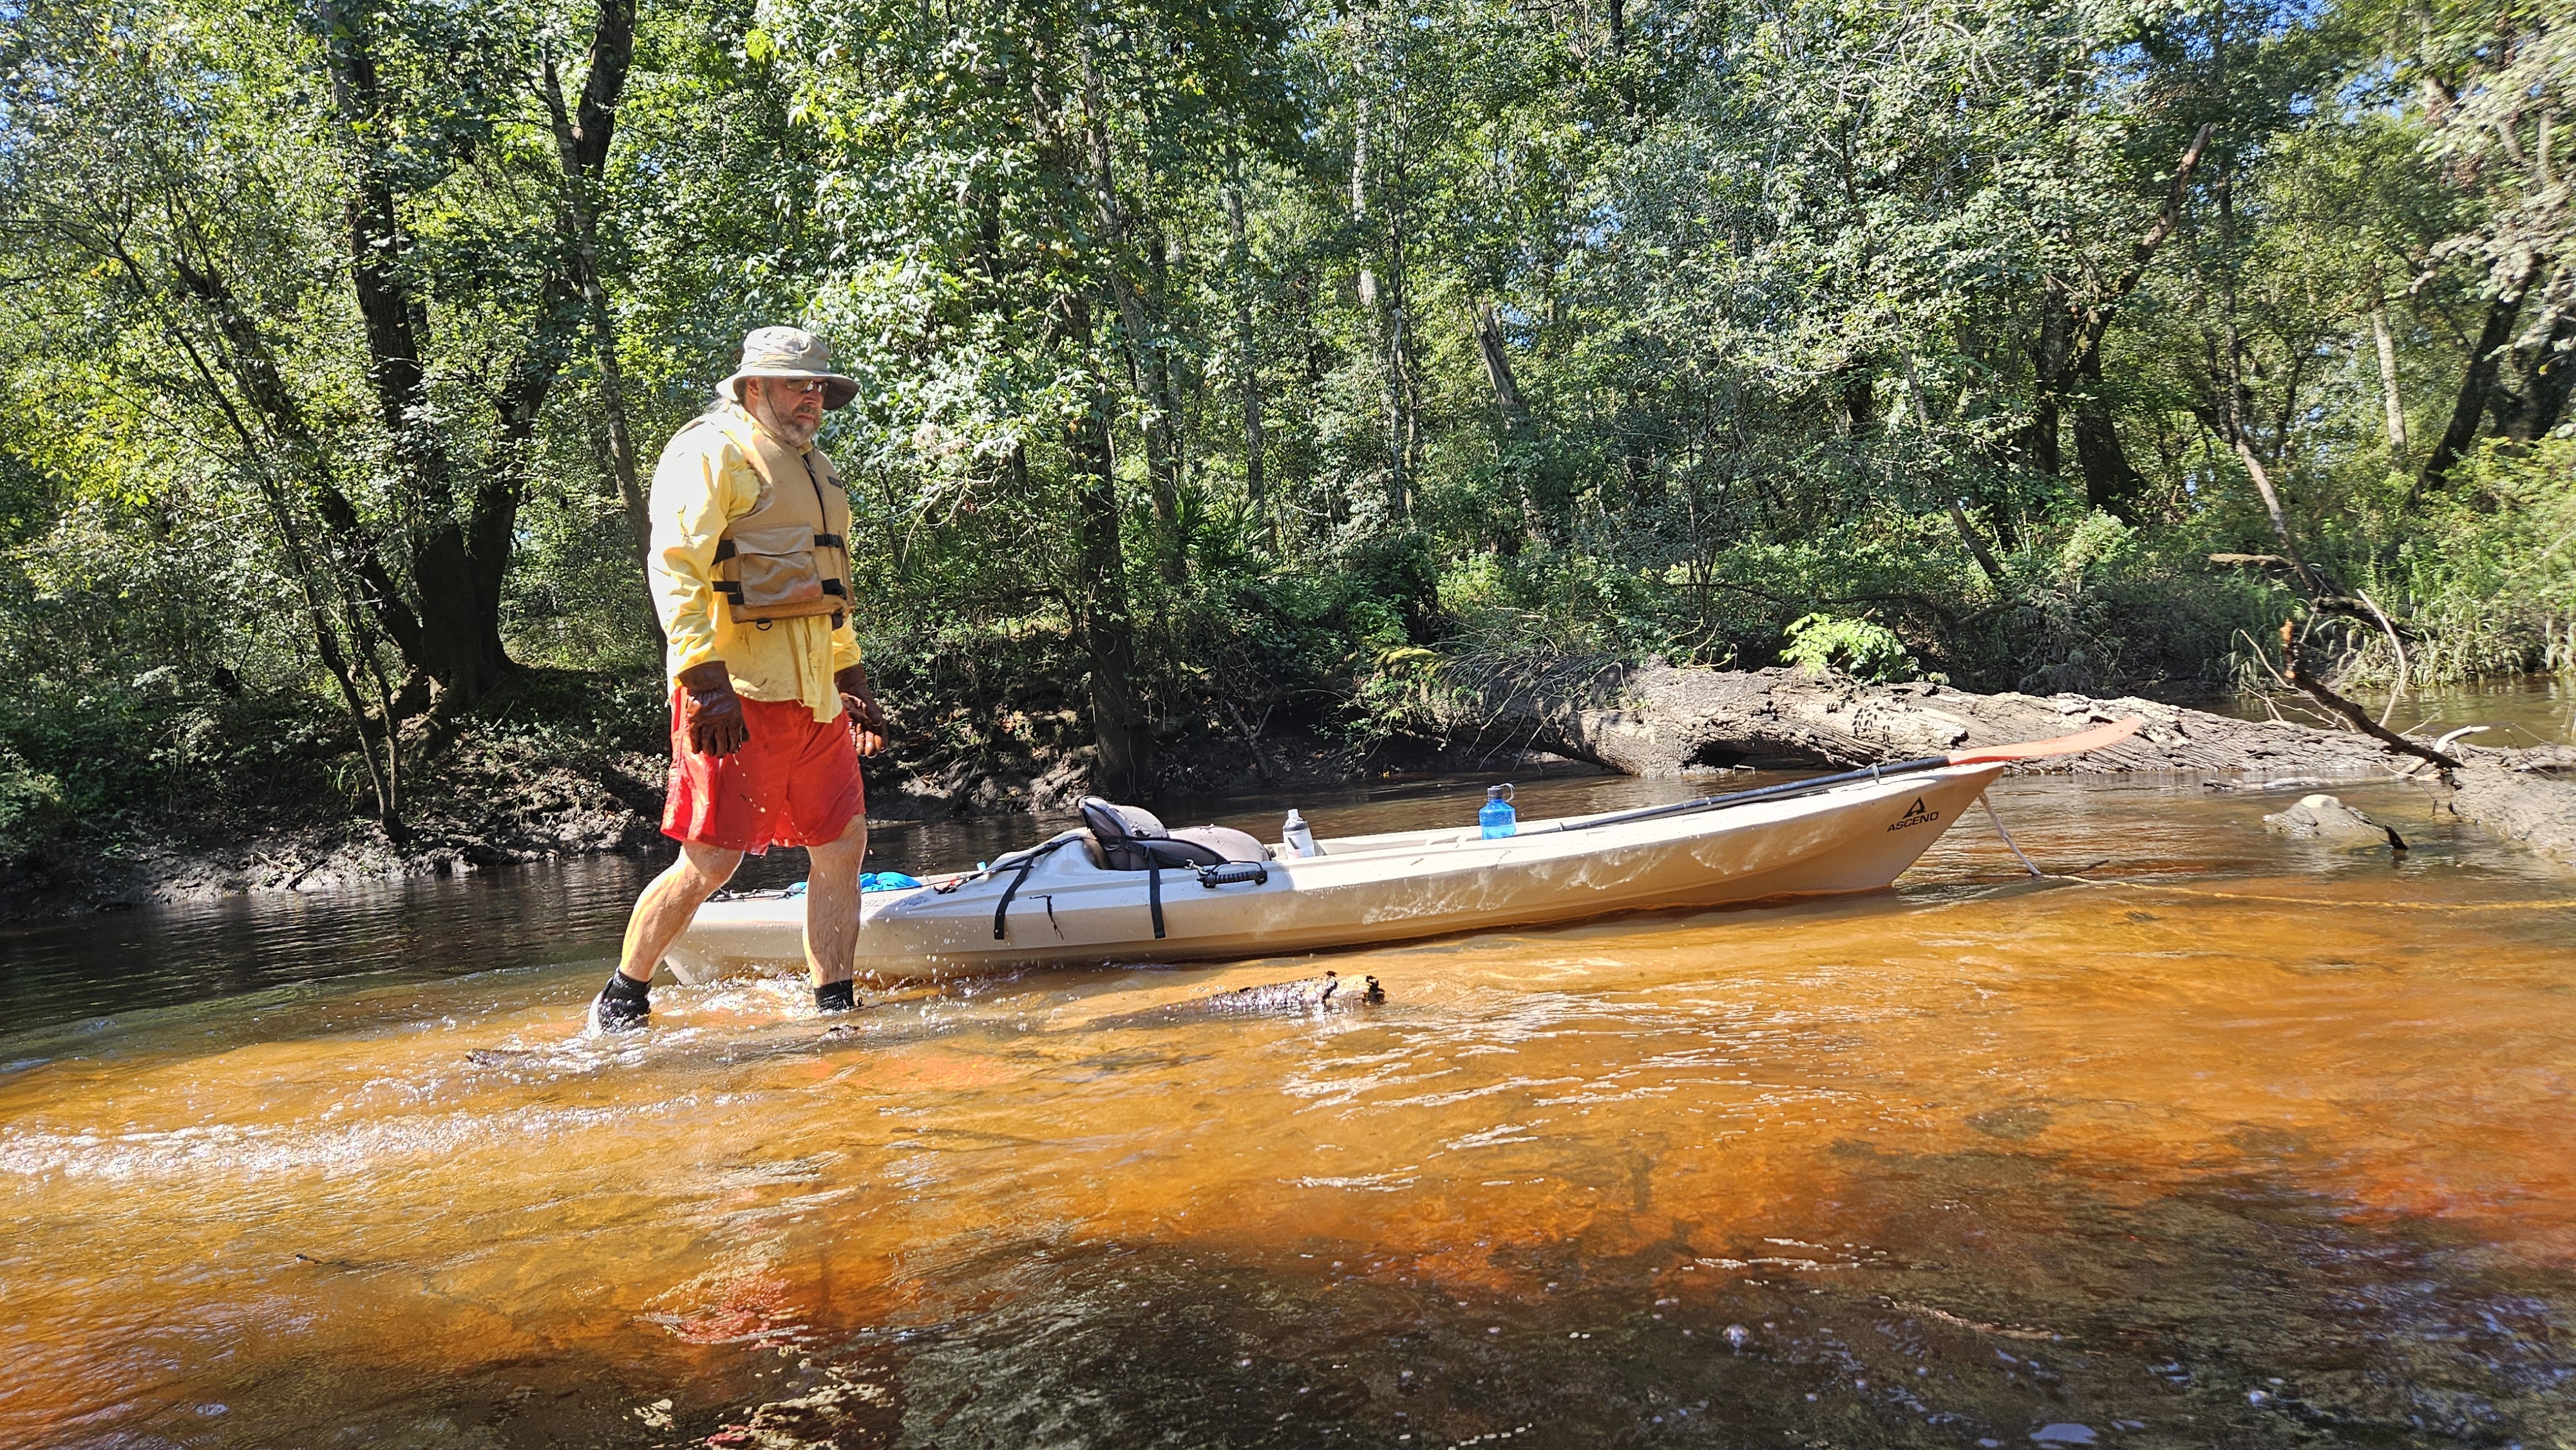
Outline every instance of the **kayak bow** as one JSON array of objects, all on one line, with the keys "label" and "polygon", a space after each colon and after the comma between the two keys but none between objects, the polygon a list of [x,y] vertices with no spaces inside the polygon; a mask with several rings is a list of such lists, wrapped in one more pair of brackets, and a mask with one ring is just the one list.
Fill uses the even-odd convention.
[{"label": "kayak bow", "polygon": [[1897,763],[1877,765],[1761,788],[1599,816],[1561,821],[1543,829],[1567,831],[1708,811],[1764,801],[1779,800],[1852,783],[1960,765],[2000,763],[2081,754],[2113,745],[2137,732],[2144,722],[2137,716],[2078,733],[2050,739],[1963,749]]}]

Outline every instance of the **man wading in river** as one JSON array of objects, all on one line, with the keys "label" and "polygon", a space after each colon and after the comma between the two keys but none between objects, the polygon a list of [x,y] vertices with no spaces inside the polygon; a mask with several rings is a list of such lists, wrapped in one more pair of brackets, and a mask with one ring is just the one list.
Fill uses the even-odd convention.
[{"label": "man wading in river", "polygon": [[681,842],[681,856],[645,889],[630,918],[618,967],[592,1006],[594,1029],[622,1032],[648,1023],[648,981],[664,953],[748,852],[778,844],[807,848],[811,867],[805,903],[805,950],[818,1011],[850,1010],[866,827],[858,757],[882,749],[884,724],[863,670],[852,627],[847,498],[832,464],[812,443],[824,411],[848,404],[858,386],[830,370],[826,346],[801,329],[768,326],[748,334],[737,372],[720,385],[717,404],[681,429],[662,453],[652,481],[650,567],[672,683],[672,762],[662,831]]}]

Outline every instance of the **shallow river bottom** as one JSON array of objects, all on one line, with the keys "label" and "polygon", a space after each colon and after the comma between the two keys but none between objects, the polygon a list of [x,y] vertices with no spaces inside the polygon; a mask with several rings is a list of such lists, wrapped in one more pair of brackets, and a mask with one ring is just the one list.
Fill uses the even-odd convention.
[{"label": "shallow river bottom", "polygon": [[[139,1445],[1967,1445],[2576,1444],[2576,880],[2451,823],[2409,786],[2342,788],[2409,836],[2412,852],[2345,855],[2264,835],[2256,819],[2287,802],[2175,784],[2030,779],[1994,793],[2025,850],[2093,881],[2027,881],[1979,815],[1948,836],[1893,893],[1190,970],[1138,968],[888,991],[833,1037],[791,981],[656,989],[656,1028],[638,1040],[573,1040],[603,959],[477,970],[426,940],[377,975],[61,1024],[0,1039],[2,1444]],[[1185,1009],[1206,992],[1323,970],[1381,979],[1384,1006],[1322,1017],[1211,1019]],[[1452,819],[1478,796],[1455,787],[1429,797],[1310,811],[1325,833]],[[1523,793],[1530,814],[1687,793],[1681,784],[1563,780]],[[537,874],[484,891],[569,892],[575,878]]]}]

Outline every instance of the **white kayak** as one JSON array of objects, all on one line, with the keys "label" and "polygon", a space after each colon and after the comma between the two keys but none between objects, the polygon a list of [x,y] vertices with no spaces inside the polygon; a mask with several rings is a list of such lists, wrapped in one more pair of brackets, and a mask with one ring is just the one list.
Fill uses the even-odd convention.
[{"label": "white kayak", "polygon": [[[1938,759],[1909,763],[1909,772],[1713,808],[1521,822],[1516,835],[1487,840],[1476,827],[1318,839],[1309,857],[1229,831],[1183,831],[1181,837],[1229,838],[1244,846],[1221,864],[1111,868],[1134,861],[1102,850],[1101,831],[1069,831],[1043,847],[912,889],[864,895],[856,970],[872,984],[1042,966],[1244,958],[1361,946],[1500,928],[1547,926],[1612,914],[1885,889],[1974,803],[2005,766],[1994,758],[1950,765]],[[665,961],[684,982],[701,982],[741,967],[802,962],[803,899],[763,893],[707,903]]]}]

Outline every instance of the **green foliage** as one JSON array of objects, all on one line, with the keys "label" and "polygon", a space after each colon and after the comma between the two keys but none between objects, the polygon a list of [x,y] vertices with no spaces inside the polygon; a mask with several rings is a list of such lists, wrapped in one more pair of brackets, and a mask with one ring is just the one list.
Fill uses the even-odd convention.
[{"label": "green foliage", "polygon": [[[0,853],[118,812],[238,811],[257,793],[356,802],[369,750],[536,762],[660,730],[656,648],[610,440],[615,391],[645,469],[760,323],[813,325],[863,388],[824,436],[851,476],[864,643],[916,769],[997,769],[1122,732],[1143,746],[1262,729],[1362,739],[1417,726],[1444,689],[1612,658],[1798,663],[2044,692],[2224,682],[2301,601],[2276,572],[2209,558],[2300,552],[2396,617],[2414,681],[2576,665],[2576,497],[2566,409],[2576,294],[2563,141],[2576,34],[2521,0],[2176,8],[1993,0],[1557,9],[1450,0],[1399,13],[1117,0],[1079,10],[907,6],[876,0],[643,12],[606,154],[568,175],[542,95],[549,62],[577,109],[617,6],[366,5],[326,33],[298,11],[175,0],[27,0],[0,44],[0,499]],[[2347,677],[2389,678],[2401,662],[2379,630],[2327,625]],[[575,201],[594,212],[603,319],[580,299]]]},{"label": "green foliage", "polygon": [[2561,672],[2576,670],[2576,438],[2551,438],[2529,446],[2493,442],[2473,456],[2451,493],[2433,509],[2424,533],[2401,548],[2391,582],[2398,584],[2423,637],[2409,663],[2418,678],[2452,679],[2511,674],[2535,668]]},{"label": "green foliage", "polygon": [[1786,633],[1786,643],[1780,654],[1780,661],[1822,675],[1835,670],[1869,682],[1882,683],[1915,678],[1918,666],[1898,637],[1886,627],[1870,621],[1813,612],[1793,622]]},{"label": "green foliage", "polygon": [[13,858],[33,852],[59,825],[66,808],[60,781],[29,766],[12,745],[0,741],[0,854]]}]

